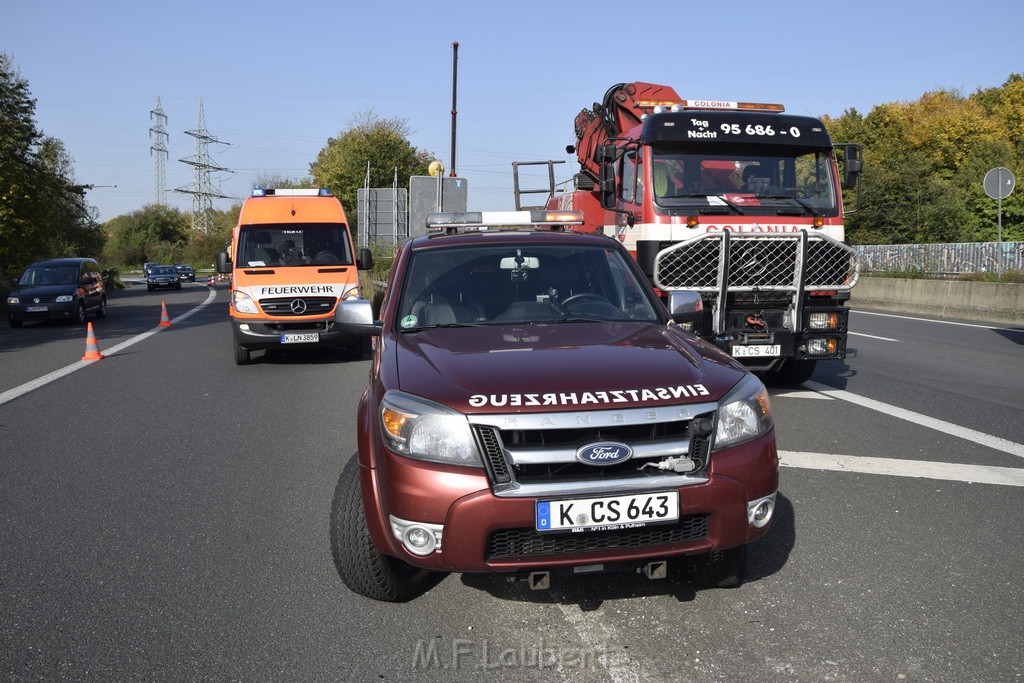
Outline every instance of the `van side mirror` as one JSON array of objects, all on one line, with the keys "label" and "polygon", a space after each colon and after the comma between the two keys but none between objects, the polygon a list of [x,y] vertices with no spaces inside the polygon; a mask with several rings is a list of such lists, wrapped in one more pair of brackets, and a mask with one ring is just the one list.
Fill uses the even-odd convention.
[{"label": "van side mirror", "polygon": [[356,263],[358,270],[370,270],[373,266],[373,258],[372,251],[366,247],[360,250]]},{"label": "van side mirror", "polygon": [[216,268],[218,273],[226,274],[231,272],[232,264],[228,257],[227,252],[218,252],[216,259]]}]

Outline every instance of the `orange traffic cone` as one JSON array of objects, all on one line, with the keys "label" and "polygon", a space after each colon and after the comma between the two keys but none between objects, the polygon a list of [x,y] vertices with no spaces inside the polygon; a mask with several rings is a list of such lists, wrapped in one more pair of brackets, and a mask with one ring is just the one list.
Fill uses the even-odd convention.
[{"label": "orange traffic cone", "polygon": [[165,302],[162,301],[161,304],[162,307],[161,318],[159,325],[161,327],[168,327],[172,324],[169,319],[167,310]]},{"label": "orange traffic cone", "polygon": [[206,284],[210,287],[215,287],[214,276],[211,275],[208,279],[208,283]]},{"label": "orange traffic cone", "polygon": [[92,361],[104,358],[103,354],[98,349],[92,323],[89,321],[87,329],[86,351],[81,360],[84,361]]}]

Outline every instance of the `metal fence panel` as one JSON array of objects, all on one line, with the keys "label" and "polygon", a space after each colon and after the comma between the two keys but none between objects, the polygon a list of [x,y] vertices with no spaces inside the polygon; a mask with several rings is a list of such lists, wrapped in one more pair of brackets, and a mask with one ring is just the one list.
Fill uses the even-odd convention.
[{"label": "metal fence panel", "polygon": [[935,277],[953,277],[964,274],[985,272],[1000,273],[1013,270],[1024,271],[1024,242],[987,242],[981,243],[914,244],[910,245],[864,245],[855,247],[862,259],[862,267],[865,272],[912,272]]}]

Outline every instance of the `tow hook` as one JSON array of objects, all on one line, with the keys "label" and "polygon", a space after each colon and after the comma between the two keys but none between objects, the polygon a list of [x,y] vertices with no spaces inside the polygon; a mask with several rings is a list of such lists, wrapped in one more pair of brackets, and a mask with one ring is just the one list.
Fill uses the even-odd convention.
[{"label": "tow hook", "polygon": [[548,590],[550,587],[550,571],[539,571],[537,572],[531,572],[528,577],[528,585],[530,589],[535,591],[544,590]]},{"label": "tow hook", "polygon": [[641,569],[642,573],[650,580],[664,579],[667,575],[667,561],[662,560],[646,563]]}]

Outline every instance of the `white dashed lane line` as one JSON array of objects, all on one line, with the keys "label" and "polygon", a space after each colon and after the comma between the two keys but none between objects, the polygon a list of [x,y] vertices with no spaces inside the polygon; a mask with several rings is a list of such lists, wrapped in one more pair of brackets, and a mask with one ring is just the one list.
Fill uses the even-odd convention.
[{"label": "white dashed lane line", "polygon": [[[1024,468],[1015,468],[901,459],[792,451],[779,451],[780,465],[784,467],[876,474],[1024,487]],[[843,400],[906,421],[1020,457],[1024,457],[1024,445],[941,420],[816,382],[809,381],[802,385],[812,391],[792,391],[775,394],[776,398]]]}]

